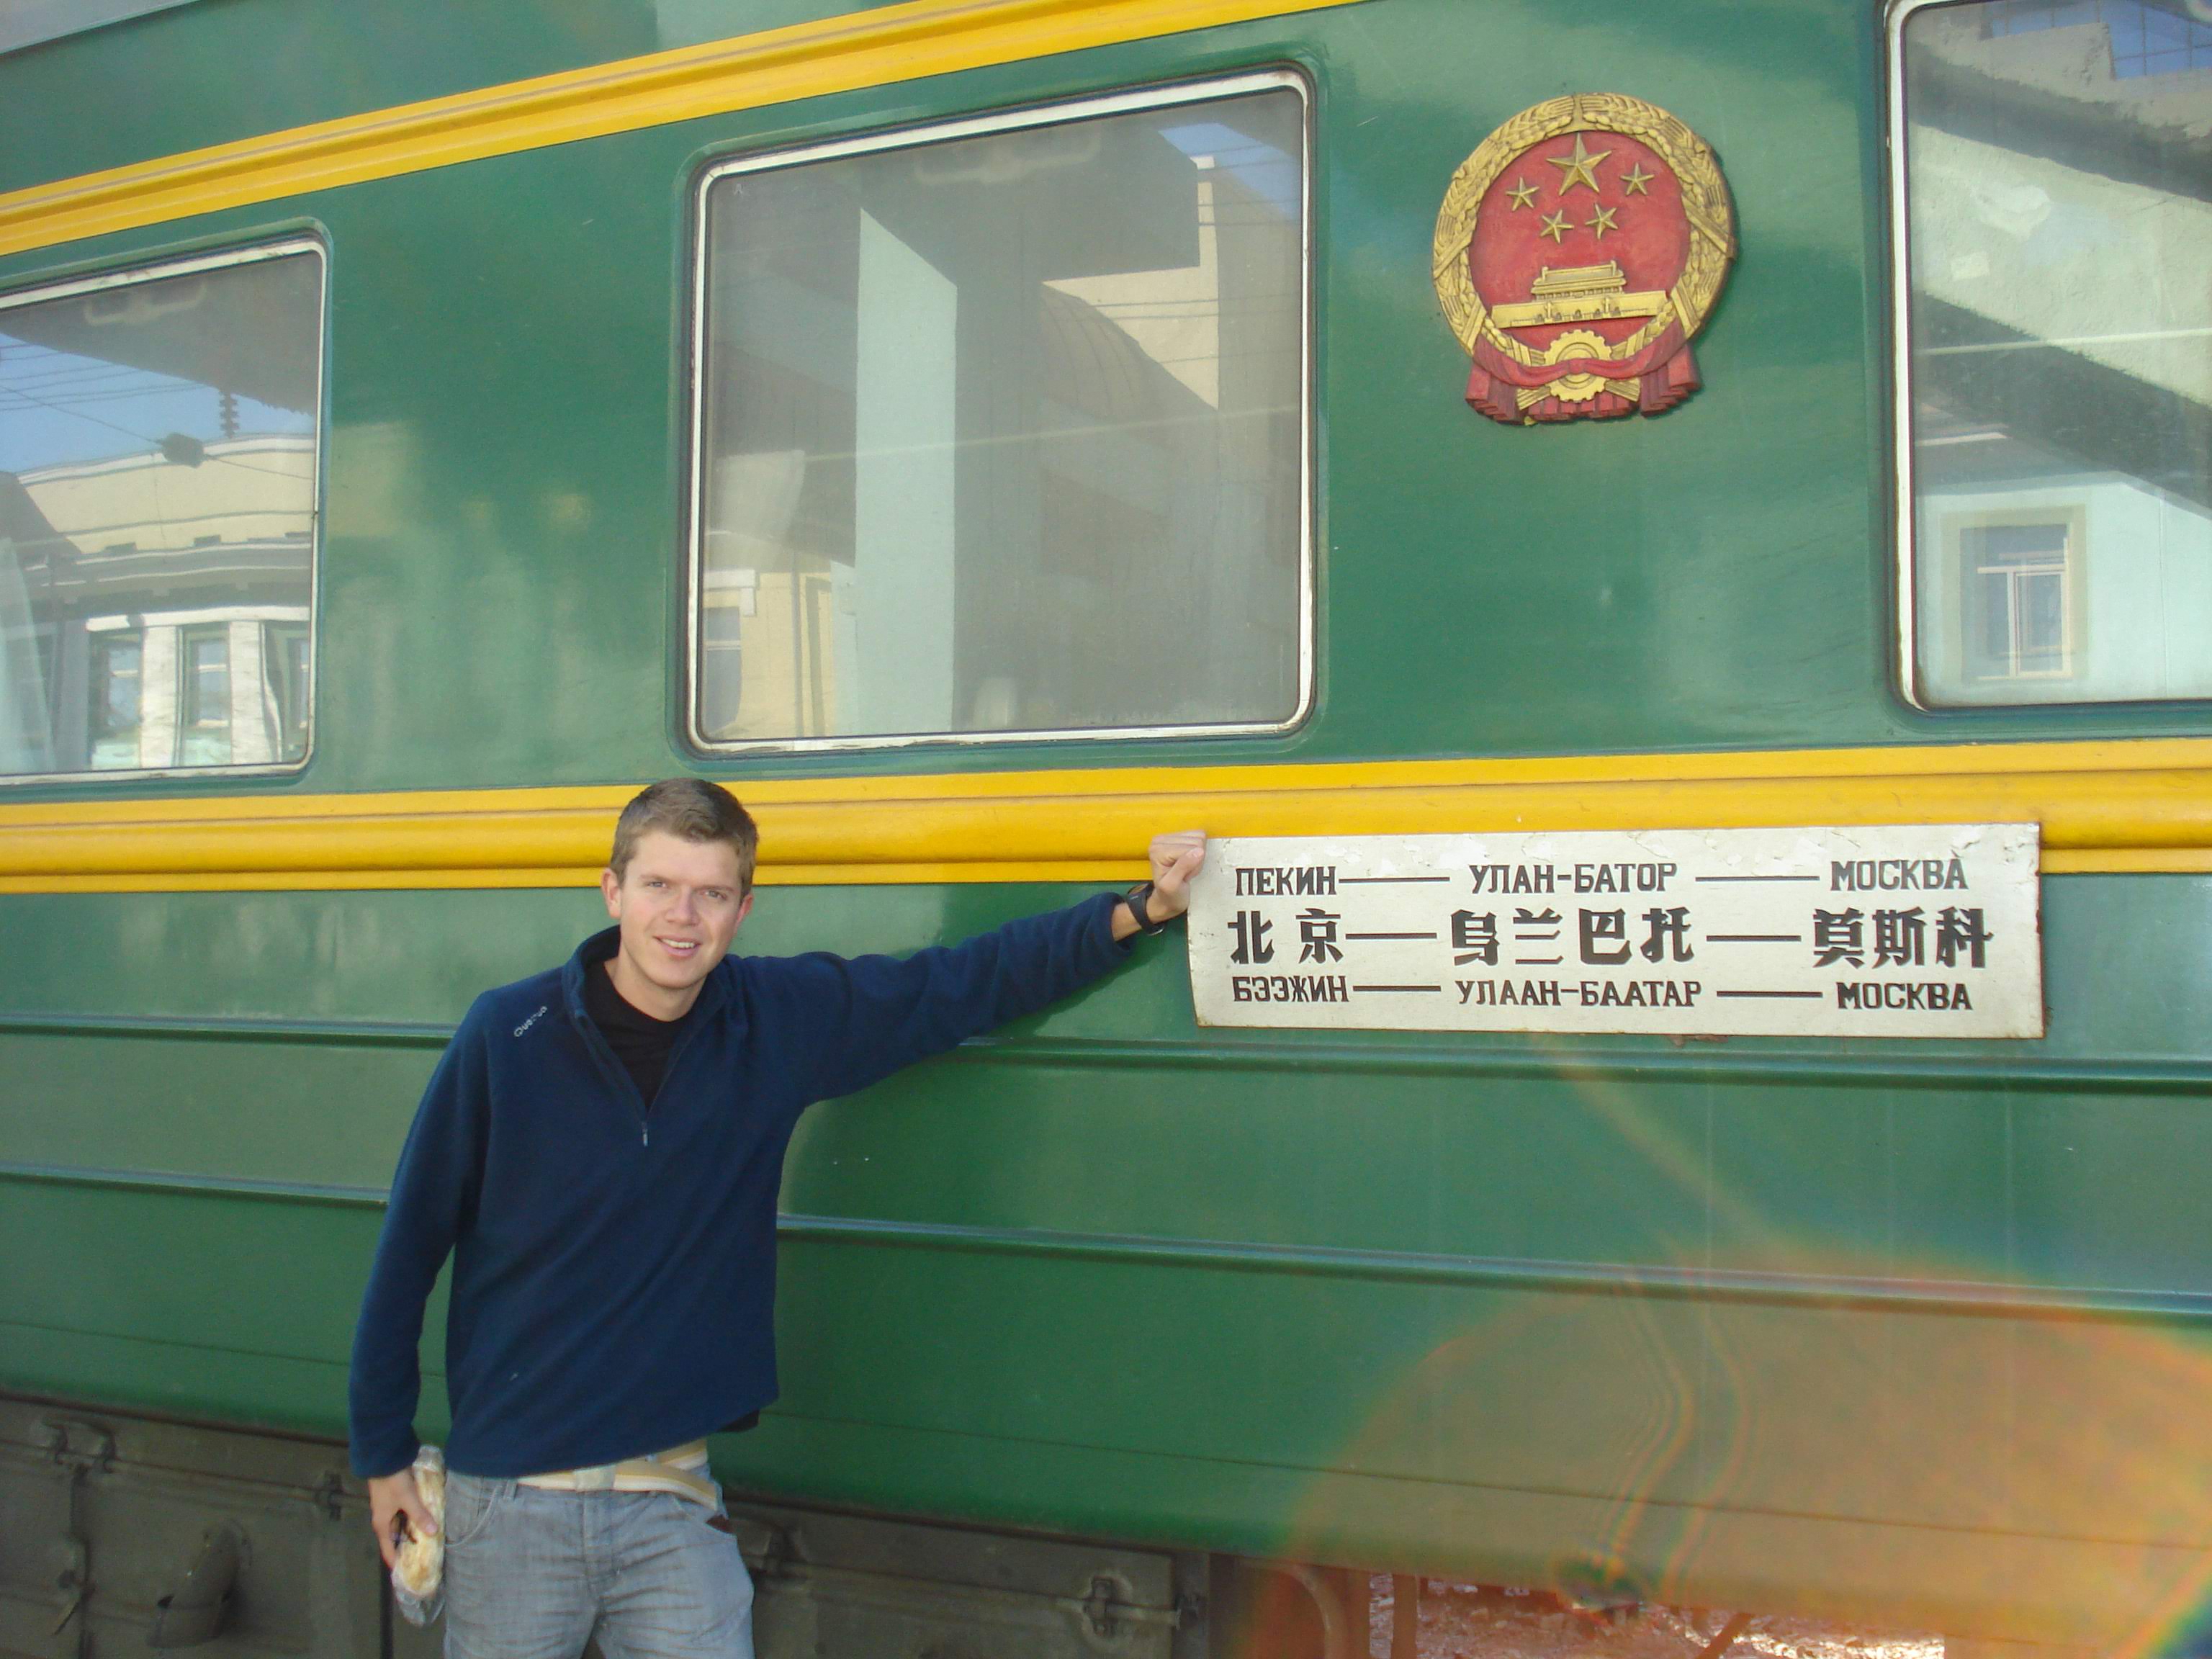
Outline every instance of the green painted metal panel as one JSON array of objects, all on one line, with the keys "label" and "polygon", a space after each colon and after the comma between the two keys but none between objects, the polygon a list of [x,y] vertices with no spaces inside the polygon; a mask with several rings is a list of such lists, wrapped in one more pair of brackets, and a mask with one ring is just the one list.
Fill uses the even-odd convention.
[{"label": "green painted metal panel", "polygon": [[[1722,1314],[1696,1296],[1405,1276],[1400,1261],[1568,1263],[2179,1292],[2164,1317],[2118,1324],[2068,1362],[2091,1380],[2153,1352],[2188,1375],[2203,1341],[2188,1295],[2206,1289],[2193,1209],[2204,1063],[2188,1031],[2148,1031],[2139,995],[2075,972],[2080,940],[2109,928],[2136,938],[2140,975],[2197,987],[2191,917],[2212,895],[2197,878],[2058,878],[2048,884],[2053,1037],[1999,1049],[1745,1042],[1688,1051],[1644,1038],[1554,1047],[1510,1038],[1224,1041],[1190,1031],[1179,953],[1165,947],[1061,1011],[808,1118],[786,1182],[791,1211],[891,1224],[872,1239],[799,1224],[786,1249],[787,1418],[810,1425],[804,1470],[782,1462],[783,1430],[723,1449],[739,1478],[924,1512],[945,1504],[983,1518],[1107,1526],[1144,1499],[1072,1484],[1064,1442],[1152,1463],[1262,1465],[1297,1488],[1343,1469],[1509,1490],[1713,1504],[1809,1481],[1815,1509],[1866,1519],[1971,1524],[1913,1483],[1914,1459],[1836,1455],[1844,1427],[2002,1472],[2019,1457],[2020,1434],[1978,1405],[1999,1375],[2014,1402],[2062,1404],[2089,1385],[2018,1359],[2016,1321],[1759,1302]],[[588,894],[58,897],[10,907],[38,921],[17,959],[48,1008],[12,1018],[0,1163],[138,1170],[137,1186],[9,1180],[8,1382],[337,1431],[349,1332],[386,1177],[438,1038],[475,985],[539,965],[594,919]],[[1049,889],[770,890],[746,937],[756,948],[903,948],[1067,896]],[[1031,1446],[1042,1461],[1003,1490],[962,1498],[860,1448],[825,1454],[818,1437],[836,1424]],[[1249,1546],[1297,1514],[1262,1510],[1210,1534],[1206,1499],[1153,1512],[1146,1534]],[[1315,1272],[1208,1256],[1208,1241],[1356,1253]],[[1073,1235],[1161,1243],[1142,1260],[992,1246]],[[158,1190],[166,1174],[266,1188],[259,1197]],[[473,942],[477,956],[426,975],[423,939]],[[1680,1443],[1631,1455],[1657,1411],[1682,1419]],[[151,939],[167,952],[165,981],[131,979]],[[1747,1467],[1730,1437],[1749,1421],[1767,1452]],[[343,1033],[362,1015],[416,1023],[369,1036]],[[989,1235],[980,1250],[928,1230],[950,1226]],[[235,1008],[301,1030],[221,1021]],[[244,1386],[241,1358],[283,1361]]]}]

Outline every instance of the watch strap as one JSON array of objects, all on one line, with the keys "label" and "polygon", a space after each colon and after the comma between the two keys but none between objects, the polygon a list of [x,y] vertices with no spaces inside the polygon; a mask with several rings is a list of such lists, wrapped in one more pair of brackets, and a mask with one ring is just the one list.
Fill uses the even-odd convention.
[{"label": "watch strap", "polygon": [[1121,896],[1122,901],[1128,908],[1139,933],[1148,936],[1159,934],[1166,930],[1167,923],[1164,921],[1154,921],[1150,915],[1146,902],[1154,891],[1154,884],[1147,880]]}]

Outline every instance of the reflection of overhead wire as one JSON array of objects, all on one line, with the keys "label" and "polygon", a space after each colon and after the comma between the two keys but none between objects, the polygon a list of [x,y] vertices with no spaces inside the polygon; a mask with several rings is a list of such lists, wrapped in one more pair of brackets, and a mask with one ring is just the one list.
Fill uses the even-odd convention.
[{"label": "reflection of overhead wire", "polygon": [[[150,451],[160,451],[163,441],[106,420],[33,395],[13,386],[0,386],[0,394],[13,396],[67,417],[104,427],[148,446]],[[301,475],[258,466],[233,458],[204,452],[204,459],[253,473],[298,482]]]},{"label": "reflection of overhead wire", "polygon": [[112,374],[145,375],[150,372],[132,365],[42,348],[0,344],[0,364],[5,364],[12,378],[25,383],[64,380],[75,378],[94,378]]},{"label": "reflection of overhead wire", "polygon": [[[39,344],[0,333],[0,364],[6,371],[0,390],[10,390],[58,411],[91,403],[190,397],[222,389],[198,380]],[[264,403],[260,406],[285,414],[299,413]]]},{"label": "reflection of overhead wire", "polygon": [[99,384],[120,377],[137,377],[143,373],[126,365],[93,365],[86,368],[32,370],[10,375],[10,384],[46,387],[57,386]]},{"label": "reflection of overhead wire", "polygon": [[191,396],[204,389],[187,387],[167,387],[148,388],[143,386],[94,386],[83,390],[58,392],[50,386],[32,387],[22,382],[9,381],[8,386],[46,397],[49,402],[71,408],[81,404],[137,400],[147,402]]},{"label": "reflection of overhead wire", "polygon": [[204,392],[205,388],[194,387],[149,389],[133,387],[95,388],[88,391],[56,395],[50,391],[46,393],[48,401],[52,406],[73,408],[87,404],[137,401],[150,404],[163,399],[189,397]]},{"label": "reflection of overhead wire", "polygon": [[179,384],[188,384],[177,377],[160,374],[126,363],[86,358],[71,354],[51,356],[46,361],[26,361],[17,354],[0,352],[0,363],[4,363],[12,381],[21,383],[55,383],[75,380],[98,379],[120,374],[139,376]]}]

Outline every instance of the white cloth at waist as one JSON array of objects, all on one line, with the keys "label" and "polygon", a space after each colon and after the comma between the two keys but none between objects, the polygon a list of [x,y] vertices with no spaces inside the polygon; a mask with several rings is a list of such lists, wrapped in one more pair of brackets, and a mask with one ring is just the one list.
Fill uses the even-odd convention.
[{"label": "white cloth at waist", "polygon": [[696,1501],[712,1510],[720,1509],[720,1490],[708,1472],[708,1460],[706,1443],[702,1438],[665,1451],[614,1463],[522,1477],[517,1484],[542,1489],[580,1492],[665,1492]]}]

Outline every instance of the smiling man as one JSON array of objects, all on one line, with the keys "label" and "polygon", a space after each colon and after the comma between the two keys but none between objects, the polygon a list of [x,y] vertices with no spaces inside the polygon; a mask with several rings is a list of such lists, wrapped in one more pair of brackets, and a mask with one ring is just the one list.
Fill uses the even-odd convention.
[{"label": "smiling man", "polygon": [[373,1525],[388,1565],[401,1533],[435,1530],[412,1478],[420,1332],[428,1293],[449,1253],[453,1261],[447,1329],[447,1650],[450,1659],[568,1659],[595,1635],[607,1656],[750,1656],[750,1589],[707,1468],[706,1435],[750,1427],[776,1392],[772,1331],[776,1200],[785,1151],[800,1112],[1066,996],[1127,959],[1127,940],[1183,914],[1205,842],[1196,831],[1154,839],[1152,882],[906,957],[734,957],[729,946],[750,909],[757,830],[735,798],[714,784],[674,778],[642,791],[621,814],[602,888],[613,927],[586,939],[565,965],[477,998],[434,1074],[403,1151],[356,1333],[350,1386],[354,1469],[369,1482]]}]

